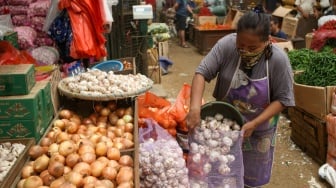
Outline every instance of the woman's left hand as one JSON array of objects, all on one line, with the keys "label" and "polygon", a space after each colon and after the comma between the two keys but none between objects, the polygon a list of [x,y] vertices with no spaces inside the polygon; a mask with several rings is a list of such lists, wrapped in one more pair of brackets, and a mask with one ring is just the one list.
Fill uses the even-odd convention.
[{"label": "woman's left hand", "polygon": [[249,137],[250,137],[257,126],[253,121],[248,121],[250,122],[245,123],[242,128],[242,130],[244,133],[244,138]]}]

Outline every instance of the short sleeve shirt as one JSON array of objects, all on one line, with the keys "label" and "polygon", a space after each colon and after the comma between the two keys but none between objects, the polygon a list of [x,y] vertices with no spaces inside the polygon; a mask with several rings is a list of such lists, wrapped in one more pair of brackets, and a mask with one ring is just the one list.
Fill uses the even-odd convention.
[{"label": "short sleeve shirt", "polygon": [[[236,48],[236,33],[232,33],[220,39],[208,54],[201,62],[199,66],[197,67],[196,72],[204,76],[205,80],[208,82],[216,78],[216,83],[213,95],[217,100],[224,100],[229,90],[234,74],[239,67],[239,57],[240,57]],[[279,47],[275,45],[272,45],[272,55],[268,61],[269,69],[269,75],[270,95],[271,102],[277,100],[281,102],[285,106],[295,106],[293,90],[293,73],[287,54]],[[253,79],[258,79],[267,76],[265,57],[261,57],[260,61],[253,67],[251,77]]]}]

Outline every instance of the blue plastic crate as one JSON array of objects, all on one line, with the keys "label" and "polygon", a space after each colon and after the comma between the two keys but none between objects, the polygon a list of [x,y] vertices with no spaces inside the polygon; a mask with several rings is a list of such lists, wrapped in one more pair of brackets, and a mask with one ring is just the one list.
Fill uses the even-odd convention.
[{"label": "blue plastic crate", "polygon": [[108,72],[109,71],[121,71],[123,70],[123,66],[122,62],[115,60],[107,60],[109,61],[105,61],[95,65],[92,68],[100,69],[99,70]]}]

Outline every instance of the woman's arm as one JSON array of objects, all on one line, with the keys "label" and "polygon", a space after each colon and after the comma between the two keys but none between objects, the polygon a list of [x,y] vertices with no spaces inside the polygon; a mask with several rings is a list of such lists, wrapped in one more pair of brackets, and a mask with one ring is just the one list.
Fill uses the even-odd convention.
[{"label": "woman's arm", "polygon": [[280,113],[281,111],[285,109],[285,105],[284,107],[279,101],[272,101],[269,106],[266,107],[266,108],[261,114],[251,121],[247,122],[243,125],[242,129],[244,132],[244,137],[249,137],[258,126],[266,121],[267,121],[275,115]]},{"label": "woman's arm", "polygon": [[199,124],[200,122],[200,114],[202,102],[203,92],[204,92],[205,80],[202,74],[196,73],[194,76],[192,81],[191,92],[190,109],[188,114],[186,118],[186,122],[189,128],[193,128]]}]

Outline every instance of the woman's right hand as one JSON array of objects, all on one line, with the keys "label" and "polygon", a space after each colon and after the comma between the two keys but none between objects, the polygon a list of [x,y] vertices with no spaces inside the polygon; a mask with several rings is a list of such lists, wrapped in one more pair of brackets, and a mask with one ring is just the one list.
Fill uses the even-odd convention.
[{"label": "woman's right hand", "polygon": [[200,116],[200,109],[192,109],[194,110],[190,110],[186,117],[186,123],[189,129],[192,129],[200,124],[201,119]]}]

